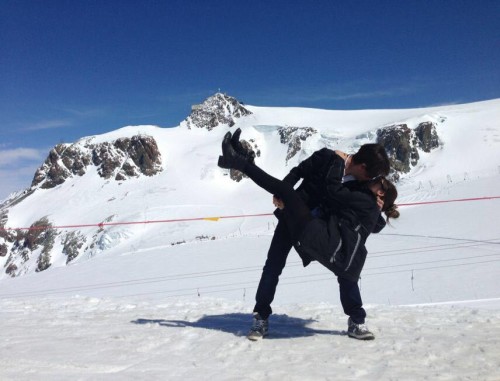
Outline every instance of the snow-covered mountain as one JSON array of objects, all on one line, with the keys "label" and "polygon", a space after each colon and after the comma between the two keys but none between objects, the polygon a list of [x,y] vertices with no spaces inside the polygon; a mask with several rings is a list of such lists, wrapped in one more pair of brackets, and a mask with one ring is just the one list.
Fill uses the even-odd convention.
[{"label": "snow-covered mountain", "polygon": [[[384,145],[391,157],[394,170],[392,176],[403,184],[439,181],[446,176],[464,176],[479,172],[498,173],[500,100],[472,104],[408,110],[337,111],[296,108],[272,108],[248,106],[229,96],[218,93],[193,108],[193,112],[178,127],[130,126],[98,136],[85,137],[72,144],[59,144],[51,150],[46,160],[37,171],[30,188],[3,202],[0,211],[0,258],[1,277],[21,275],[88,259],[122,247],[140,246],[139,242],[149,241],[149,236],[163,235],[166,243],[188,242],[210,234],[205,227],[187,227],[183,229],[166,224],[140,230],[119,223],[268,212],[268,196],[242,180],[241,172],[219,169],[216,164],[222,136],[229,130],[242,128],[247,147],[255,152],[257,163],[277,177],[283,177],[288,170],[318,149],[325,147],[353,152],[362,144],[375,141]],[[4,230],[27,227],[31,230]],[[231,226],[223,234],[232,234]],[[228,181],[228,176],[238,183]]]},{"label": "snow-covered mountain", "polygon": [[[191,115],[177,127],[132,126],[55,147],[36,173],[31,187],[3,201],[0,208],[0,321],[0,349],[3,365],[0,369],[1,380],[145,380],[158,379],[181,380],[325,380],[498,380],[500,376],[500,298],[498,284],[500,261],[498,225],[500,208],[500,99],[470,104],[406,110],[335,111],[298,108],[274,108],[245,105],[221,93],[194,107]],[[254,150],[257,163],[279,178],[302,159],[324,146],[352,152],[366,142],[382,141],[392,157],[398,183],[401,218],[367,240],[368,255],[360,284],[370,327],[377,339],[369,344],[346,338],[346,319],[340,307],[336,277],[315,262],[304,269],[296,253],[290,253],[273,305],[269,339],[254,344],[243,338],[250,324],[255,292],[275,225],[271,197],[239,173],[221,169],[216,166],[222,135],[241,126],[246,148]],[[9,230],[32,226],[32,230]]]}]

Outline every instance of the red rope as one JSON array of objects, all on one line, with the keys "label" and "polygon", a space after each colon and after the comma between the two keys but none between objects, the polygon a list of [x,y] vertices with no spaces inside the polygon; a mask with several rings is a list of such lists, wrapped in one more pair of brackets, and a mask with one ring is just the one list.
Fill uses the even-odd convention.
[{"label": "red rope", "polygon": [[456,202],[475,201],[490,200],[495,199],[499,199],[500,197],[500,196],[487,196],[485,197],[468,198],[460,199],[447,200],[433,201],[428,201],[420,202],[408,203],[396,204],[399,206],[408,206],[421,205],[432,204],[445,203]]},{"label": "red rope", "polygon": [[[259,214],[237,215],[228,216],[208,217],[183,218],[179,219],[151,220],[141,221],[109,222],[105,222],[90,224],[64,225],[58,226],[42,226],[24,227],[16,228],[0,227],[0,231],[36,230],[55,229],[69,229],[76,228],[97,227],[102,228],[106,226],[133,225],[147,224],[166,223],[209,220],[214,221],[221,219],[231,219],[249,217],[261,217],[272,216],[272,213],[263,213]],[[485,197],[467,198],[450,200],[428,201],[398,204],[399,207],[436,204],[444,203],[461,202],[481,201],[486,200],[500,199],[500,196],[487,196]]]}]

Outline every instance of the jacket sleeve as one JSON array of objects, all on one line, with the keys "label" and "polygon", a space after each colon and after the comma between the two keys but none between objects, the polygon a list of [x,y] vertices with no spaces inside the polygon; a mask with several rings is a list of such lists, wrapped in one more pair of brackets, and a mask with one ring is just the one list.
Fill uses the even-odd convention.
[{"label": "jacket sleeve", "polygon": [[[316,151],[308,158],[304,160],[295,167],[290,170],[283,180],[293,186],[301,179],[306,179],[313,173],[324,165],[325,160],[331,157],[332,152],[327,148],[323,148],[323,149]],[[338,155],[334,154],[336,156],[341,160],[342,160]]]},{"label": "jacket sleeve", "polygon": [[381,214],[379,214],[379,216],[375,225],[373,229],[372,233],[378,233],[384,229],[386,225],[386,221],[385,220]]}]

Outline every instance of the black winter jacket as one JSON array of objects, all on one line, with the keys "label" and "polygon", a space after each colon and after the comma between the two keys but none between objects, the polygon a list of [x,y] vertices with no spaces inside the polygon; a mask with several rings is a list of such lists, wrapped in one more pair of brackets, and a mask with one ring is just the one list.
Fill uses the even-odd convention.
[{"label": "black winter jacket", "polygon": [[[327,195],[324,201],[329,218],[328,225],[329,233],[332,240],[336,235],[340,238],[337,248],[330,256],[331,269],[339,276],[348,278],[352,280],[358,280],[366,259],[367,253],[365,244],[369,234],[375,230],[380,216],[380,211],[377,205],[376,198],[368,188],[366,183],[353,181],[342,184],[335,175],[327,178]],[[343,160],[339,158],[331,167],[331,171],[340,170]]]},{"label": "black winter jacket", "polygon": [[316,152],[310,157],[291,170],[284,180],[294,186],[302,177],[304,180],[297,190],[310,209],[319,207],[323,212],[328,237],[319,237],[320,232],[325,231],[319,226],[306,230],[303,242],[312,242],[319,241],[323,238],[328,239],[327,250],[320,250],[313,248],[296,248],[306,266],[312,259],[316,259],[339,276],[354,280],[358,280],[367,255],[365,243],[369,234],[383,229],[385,222],[381,216],[375,198],[366,185],[357,181],[350,181],[342,184],[342,180],[345,164],[343,159],[330,149],[324,148]]},{"label": "black winter jacket", "polygon": [[[316,151],[308,158],[303,161],[297,166],[291,169],[290,173],[282,180],[294,186],[300,179],[304,179],[296,190],[311,210],[318,207],[323,208],[327,196],[326,189],[326,184],[342,180],[345,164],[344,160],[339,157],[335,152],[327,148]],[[385,227],[386,223],[384,219],[380,216],[372,232],[377,234]],[[358,186],[359,182],[355,181],[350,181],[343,184],[350,188]],[[333,168],[334,162],[337,167]],[[279,211],[276,212],[278,217]]]}]

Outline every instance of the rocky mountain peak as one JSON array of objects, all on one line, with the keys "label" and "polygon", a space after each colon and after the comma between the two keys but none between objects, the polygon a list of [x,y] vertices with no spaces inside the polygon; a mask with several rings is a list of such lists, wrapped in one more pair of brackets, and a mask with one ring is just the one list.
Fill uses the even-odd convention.
[{"label": "rocky mountain peak", "polygon": [[186,120],[187,128],[204,128],[210,131],[222,123],[231,127],[235,124],[235,118],[238,118],[252,114],[252,112],[245,108],[236,98],[221,93],[217,93],[206,99],[202,104],[193,106],[190,116]]}]

